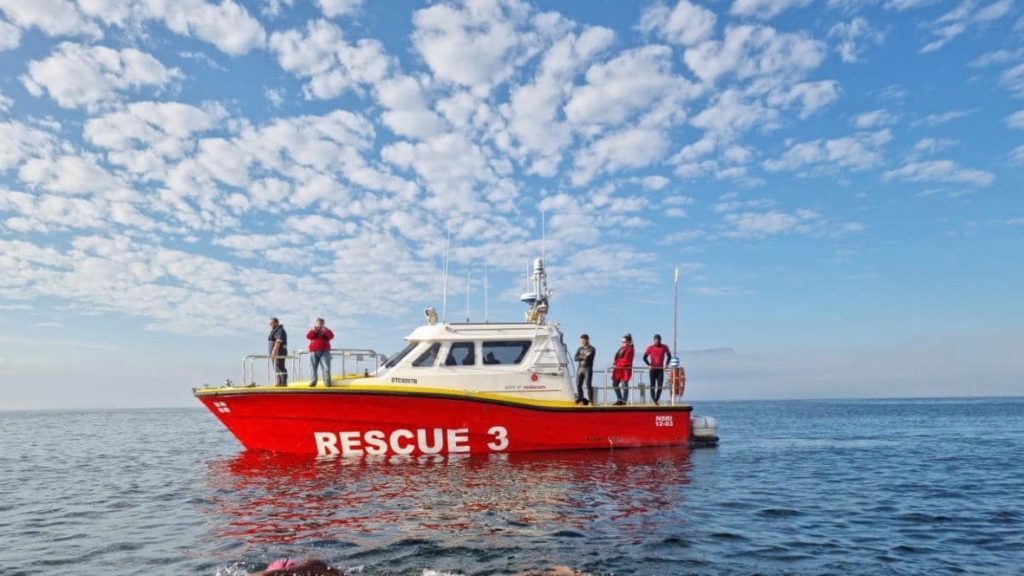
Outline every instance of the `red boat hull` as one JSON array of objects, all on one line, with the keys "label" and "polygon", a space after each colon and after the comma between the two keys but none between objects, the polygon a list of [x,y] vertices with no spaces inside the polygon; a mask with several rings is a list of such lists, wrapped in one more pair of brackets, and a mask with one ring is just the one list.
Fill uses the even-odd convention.
[{"label": "red boat hull", "polygon": [[687,446],[690,438],[690,406],[634,407],[545,406],[498,400],[423,394],[407,394],[333,389],[271,393],[256,390],[200,395],[199,399],[224,424],[247,449],[314,455],[407,455],[519,452],[577,449],[600,449],[654,446]]}]

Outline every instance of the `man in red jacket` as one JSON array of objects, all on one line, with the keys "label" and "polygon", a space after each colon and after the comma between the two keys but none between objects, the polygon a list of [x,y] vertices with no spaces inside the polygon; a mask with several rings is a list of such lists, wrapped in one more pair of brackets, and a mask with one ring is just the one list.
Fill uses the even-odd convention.
[{"label": "man in red jacket", "polygon": [[333,332],[325,326],[324,320],[318,317],[313,327],[307,334],[307,339],[310,340],[309,349],[311,357],[312,367],[312,379],[310,383],[310,387],[315,387],[317,383],[317,377],[318,369],[322,364],[323,368],[324,385],[328,387],[331,386],[331,341],[334,337]]}]

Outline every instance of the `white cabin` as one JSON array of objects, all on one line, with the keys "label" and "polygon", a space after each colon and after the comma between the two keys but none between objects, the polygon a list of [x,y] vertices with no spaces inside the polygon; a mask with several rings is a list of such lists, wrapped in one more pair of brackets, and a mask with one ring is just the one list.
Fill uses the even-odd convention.
[{"label": "white cabin", "polygon": [[381,384],[402,385],[477,393],[495,393],[539,400],[570,401],[574,399],[569,371],[567,350],[559,327],[553,324],[515,323],[468,323],[464,324],[430,324],[419,327],[406,338],[408,345],[384,363],[375,374]]}]

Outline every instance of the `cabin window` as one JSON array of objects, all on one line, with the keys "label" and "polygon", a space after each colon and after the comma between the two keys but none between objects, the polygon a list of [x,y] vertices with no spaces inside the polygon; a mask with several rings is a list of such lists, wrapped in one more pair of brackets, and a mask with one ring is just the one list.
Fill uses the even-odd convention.
[{"label": "cabin window", "polygon": [[482,344],[483,364],[488,365],[510,365],[519,364],[525,356],[531,345],[532,341],[525,340],[523,341],[497,341],[485,342]]},{"label": "cabin window", "polygon": [[471,366],[475,364],[475,344],[472,342],[457,342],[451,344],[444,366]]},{"label": "cabin window", "polygon": [[384,366],[386,368],[391,368],[395,366],[417,346],[419,342],[413,342],[408,344],[405,348],[388,359]]},{"label": "cabin window", "polygon": [[434,343],[413,362],[413,367],[429,367],[435,364],[440,348],[440,343]]}]

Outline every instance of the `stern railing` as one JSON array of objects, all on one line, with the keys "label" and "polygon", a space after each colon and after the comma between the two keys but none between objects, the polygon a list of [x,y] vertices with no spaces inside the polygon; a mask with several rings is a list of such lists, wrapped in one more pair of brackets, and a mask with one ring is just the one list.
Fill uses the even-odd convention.
[{"label": "stern railing", "polygon": [[[650,378],[651,367],[631,367],[631,376],[625,388],[627,395],[626,405],[645,406],[654,406],[653,391]],[[613,405],[617,399],[613,385],[612,374],[616,368],[610,367],[603,371],[603,383],[594,382],[594,390],[597,397],[597,405]],[[664,376],[658,405],[674,406],[683,404],[681,397],[672,393],[669,377],[670,371],[675,369],[667,367],[662,369]],[[574,395],[576,390],[576,383],[574,378],[573,385]]]}]

